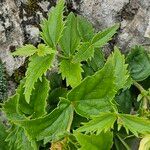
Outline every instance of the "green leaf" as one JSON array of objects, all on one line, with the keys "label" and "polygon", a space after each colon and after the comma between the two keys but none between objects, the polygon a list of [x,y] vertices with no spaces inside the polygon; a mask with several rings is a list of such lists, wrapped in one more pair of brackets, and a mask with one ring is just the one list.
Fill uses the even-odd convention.
[{"label": "green leaf", "polygon": [[36,84],[35,82],[35,88],[32,93],[30,101],[30,103],[29,103],[32,108],[34,113],[32,114],[32,118],[37,118],[46,114],[46,106],[47,102],[46,101],[48,96],[49,90],[49,84],[48,80],[44,77],[43,76],[42,81],[39,80],[39,78]]},{"label": "green leaf", "polygon": [[80,132],[84,132],[86,133],[93,132],[91,133],[96,132],[97,135],[101,133],[103,131],[105,132],[111,129],[112,128],[113,128],[114,123],[117,119],[117,116],[115,114],[111,113],[101,113],[101,114],[94,117],[87,123],[84,123],[83,126],[82,126],[75,131]]},{"label": "green leaf", "polygon": [[18,108],[19,96],[18,94],[17,94],[13,96],[8,99],[4,104],[2,109],[6,116],[8,120],[13,121],[20,120],[24,119],[24,116],[20,115]]},{"label": "green leaf", "polygon": [[118,104],[118,106],[117,104],[119,112],[126,113],[130,114],[129,113],[131,112],[132,106],[132,98],[131,94],[129,90],[124,90],[126,91],[122,91],[119,95],[117,95],[115,99]]},{"label": "green leaf", "polygon": [[107,133],[102,133],[98,135],[93,135],[95,134],[90,135],[86,135],[79,133],[75,134],[75,138],[76,137],[78,141],[81,146],[82,147],[78,149],[81,150],[110,150],[112,146],[113,142],[113,134],[110,132],[105,132]]},{"label": "green leaf", "polygon": [[98,48],[104,46],[107,42],[111,40],[112,37],[116,32],[119,27],[119,24],[117,24],[113,26],[104,30],[103,31],[98,33],[93,37],[92,42],[93,46],[96,48]]},{"label": "green leaf", "polygon": [[46,44],[53,48],[56,48],[57,43],[59,42],[60,38],[62,35],[62,34],[64,27],[63,17],[64,5],[64,0],[59,0],[56,6],[57,7],[52,7],[48,16],[48,20],[43,20],[42,24],[41,25],[42,30],[41,35]]},{"label": "green leaf", "polygon": [[9,144],[9,150],[38,150],[36,143],[33,141],[29,141],[28,137],[26,136],[24,130],[21,128],[16,126],[12,128],[11,131],[7,137],[6,140]]},{"label": "green leaf", "polygon": [[113,57],[110,59],[113,59],[113,63],[115,66],[115,73],[116,81],[115,79],[116,86],[116,90],[118,90],[124,87],[126,83],[128,78],[129,78],[129,74],[127,68],[127,64],[125,64],[125,59],[124,55],[122,55],[117,47],[116,46],[114,50],[115,50],[111,57]]},{"label": "green leaf", "polygon": [[64,28],[63,34],[60,40],[60,45],[62,49],[65,54],[65,55],[70,56],[72,53],[73,55],[78,46],[80,41],[80,39],[78,35],[77,28],[77,21],[75,15],[72,13],[70,13],[67,18],[65,29]]},{"label": "green leaf", "polygon": [[91,23],[85,18],[81,16],[77,16],[77,28],[80,36],[83,42],[85,42],[89,41],[93,38],[94,34],[94,29]]},{"label": "green leaf", "polygon": [[33,110],[31,106],[27,103],[25,99],[24,90],[25,88],[24,87],[25,79],[23,79],[20,83],[20,84],[17,89],[16,92],[19,96],[18,107],[18,112],[21,114],[28,115],[32,115],[33,114]]},{"label": "green leaf", "polygon": [[69,92],[68,95],[68,99],[73,102],[73,104],[77,113],[85,117],[89,117],[92,115],[96,115],[100,113],[101,112],[108,111],[112,109],[110,101],[114,98],[115,94],[116,94],[114,81],[115,81],[114,73],[114,69],[112,61],[112,59],[109,59],[109,60],[102,69],[95,73],[93,76],[87,77],[76,87]]},{"label": "green leaf", "polygon": [[129,70],[131,74],[131,76],[134,80],[139,81],[141,81],[145,79],[150,76],[150,57],[149,57],[147,52],[146,52],[142,46],[134,46],[136,47],[130,50],[132,51],[128,54],[127,58],[127,62],[129,65]]},{"label": "green leaf", "polygon": [[44,44],[40,44],[39,43],[38,48],[37,54],[40,56],[44,56],[48,54],[54,54],[56,52],[51,48],[49,47]]},{"label": "green leaf", "polygon": [[37,55],[33,55],[30,59],[30,64],[29,62],[28,68],[26,74],[25,89],[25,93],[24,91],[26,101],[27,101],[28,104],[30,100],[30,96],[35,83],[38,79],[39,78],[51,67],[53,62],[54,56],[54,54],[50,54],[52,55],[47,55],[42,57],[41,55],[41,57]]},{"label": "green leaf", "polygon": [[37,53],[37,48],[34,46],[30,44],[26,44],[26,45],[21,47],[21,48],[16,49],[16,51],[11,54],[14,56],[26,56],[27,57],[33,55],[36,51]]},{"label": "green leaf", "polygon": [[80,84],[81,80],[82,80],[82,76],[81,74],[83,71],[81,67],[81,64],[79,63],[73,63],[69,60],[65,60],[65,59],[61,61],[59,69],[60,69],[60,73],[62,74],[62,78],[65,79],[66,77],[67,85],[67,86],[71,85],[73,87],[78,86],[76,85]]},{"label": "green leaf", "polygon": [[102,69],[103,65],[104,67],[105,61],[104,55],[102,51],[103,50],[97,49],[95,49],[94,52],[94,57],[90,60],[87,62],[90,67],[92,67],[92,68],[95,72],[101,69]]},{"label": "green leaf", "polygon": [[27,133],[30,137],[30,138],[34,140],[35,139],[39,141],[44,139],[45,144],[46,143],[52,140],[58,140],[60,137],[61,135],[61,139],[67,132],[68,128],[70,125],[72,121],[73,113],[73,108],[67,100],[62,100],[57,108],[49,114],[40,118],[36,119],[20,121],[15,122],[20,125],[25,129]]},{"label": "green leaf", "polygon": [[134,135],[138,137],[138,133],[145,134],[149,134],[150,132],[150,122],[149,120],[144,118],[131,115],[123,114],[119,114],[118,124],[121,126],[124,126],[127,131],[130,130]]},{"label": "green leaf", "polygon": [[94,56],[94,47],[90,44],[92,43],[87,42],[85,43],[84,43],[79,47],[78,51],[73,58],[73,62],[78,63],[82,61],[84,61],[90,59]]},{"label": "green leaf", "polygon": [[6,141],[5,140],[8,134],[6,131],[6,128],[2,122],[0,118],[0,150],[8,150],[8,145]]}]

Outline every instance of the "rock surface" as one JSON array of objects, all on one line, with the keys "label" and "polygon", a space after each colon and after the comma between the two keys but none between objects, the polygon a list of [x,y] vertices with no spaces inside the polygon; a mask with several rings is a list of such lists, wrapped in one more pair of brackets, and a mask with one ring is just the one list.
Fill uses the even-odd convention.
[{"label": "rock surface", "polygon": [[[97,29],[102,29],[110,26],[116,23],[120,22],[120,28],[118,33],[114,39],[114,40],[109,44],[113,46],[115,44],[119,46],[122,50],[126,50],[136,44],[150,45],[150,0],[71,0],[66,0],[68,3],[68,8],[75,11],[89,19]],[[0,58],[5,65],[8,75],[11,76],[17,68],[24,64],[25,58],[12,57],[10,52],[15,50],[18,47],[26,43],[32,43],[35,45],[40,42],[39,34],[40,28],[39,24],[41,20],[45,17],[50,7],[56,4],[56,0],[0,0]]]}]

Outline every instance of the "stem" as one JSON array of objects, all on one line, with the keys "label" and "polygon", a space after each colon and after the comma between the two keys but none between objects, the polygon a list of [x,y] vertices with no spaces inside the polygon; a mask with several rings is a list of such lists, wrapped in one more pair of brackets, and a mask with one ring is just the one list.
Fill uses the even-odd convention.
[{"label": "stem", "polygon": [[140,84],[135,81],[133,82],[135,87],[142,93],[142,92],[146,90],[140,85]]},{"label": "stem", "polygon": [[120,140],[127,150],[132,150],[130,148],[124,141],[118,134],[116,134],[119,140]]}]

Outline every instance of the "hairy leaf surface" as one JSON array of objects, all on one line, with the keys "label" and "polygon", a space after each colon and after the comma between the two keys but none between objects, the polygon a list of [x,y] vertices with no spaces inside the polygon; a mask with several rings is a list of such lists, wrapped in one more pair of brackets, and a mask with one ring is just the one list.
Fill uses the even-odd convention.
[{"label": "hairy leaf surface", "polygon": [[60,64],[60,69],[59,67],[60,71],[61,75],[62,73],[62,78],[65,79],[66,77],[67,86],[71,85],[71,87],[75,87],[76,86],[80,83],[82,79],[82,75],[81,74],[83,71],[81,67],[81,64],[79,63],[73,63],[69,60],[64,60],[66,59],[62,60]]},{"label": "hairy leaf surface", "polygon": [[62,49],[65,54],[65,55],[70,56],[71,54],[75,54],[74,53],[77,48],[79,44],[80,40],[77,30],[77,21],[75,15],[72,13],[70,13],[67,17],[65,29],[64,28],[63,34],[60,40],[60,45]]},{"label": "hairy leaf surface", "polygon": [[24,92],[27,103],[29,103],[30,99],[30,96],[35,83],[38,79],[39,78],[52,66],[52,63],[54,58],[54,54],[50,54],[52,55],[47,55],[42,57],[41,55],[41,57],[37,55],[33,55],[30,59],[30,64],[29,62],[28,68],[26,74],[25,88],[25,92]]},{"label": "hairy leaf surface", "polygon": [[77,132],[84,132],[86,133],[93,132],[91,133],[96,132],[97,135],[101,133],[103,131],[105,132],[111,129],[112,128],[113,128],[114,123],[117,119],[117,116],[115,114],[111,113],[101,113],[100,115],[96,115],[98,116],[91,118],[93,119],[88,122],[83,124],[84,125],[77,129]]},{"label": "hairy leaf surface", "polygon": [[110,132],[105,132],[107,133],[102,133],[98,135],[93,135],[95,134],[89,135],[85,135],[81,133],[79,133],[75,134],[75,138],[76,137],[78,141],[81,146],[82,147],[78,149],[81,150],[110,150],[112,146],[113,142],[113,134]]},{"label": "hairy leaf surface", "polygon": [[12,55],[17,56],[26,56],[27,57],[33,55],[37,50],[38,49],[34,46],[30,44],[26,44],[28,45],[23,46],[20,48],[16,49],[16,51],[12,53]]}]

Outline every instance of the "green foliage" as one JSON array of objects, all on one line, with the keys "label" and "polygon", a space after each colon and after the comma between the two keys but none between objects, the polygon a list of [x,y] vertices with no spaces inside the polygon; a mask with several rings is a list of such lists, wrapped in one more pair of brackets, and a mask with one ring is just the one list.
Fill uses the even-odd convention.
[{"label": "green foliage", "polygon": [[[5,103],[1,104],[2,108],[2,112],[7,118],[9,130],[6,130],[0,121],[0,134],[2,141],[0,138],[0,149],[21,150],[57,149],[86,150],[91,149],[95,150],[124,149],[132,149],[128,141],[132,144],[131,137],[138,139],[144,137],[140,145],[140,150],[144,148],[148,149],[149,144],[150,126],[150,106],[150,94],[149,85],[144,86],[134,80],[141,81],[147,79],[141,83],[149,82],[149,55],[142,47],[135,47],[126,58],[116,46],[113,53],[105,60],[103,52],[103,46],[109,42],[119,27],[118,24],[97,33],[95,32],[91,23],[81,16],[77,16],[72,13],[64,17],[64,0],[59,0],[56,6],[52,8],[48,15],[48,19],[43,20],[41,27],[41,36],[45,43],[40,44],[36,47],[29,44],[22,47],[16,50],[12,55],[19,56],[29,56],[29,62],[25,77],[20,83],[16,91],[13,96],[9,97]],[[139,93],[134,93],[135,87]],[[138,103],[138,107],[134,106]]]},{"label": "green foliage", "polygon": [[26,136],[24,131],[23,128],[15,126],[13,127],[12,128],[9,134],[6,139],[6,142],[8,142],[9,148],[9,150],[37,150],[38,148],[35,142],[29,140],[27,136]]},{"label": "green foliage", "polygon": [[2,122],[0,118],[0,150],[8,150],[8,145],[6,141],[5,143],[5,140],[8,134],[6,131],[6,128]]},{"label": "green foliage", "polygon": [[30,57],[30,64],[29,62],[28,68],[26,74],[25,89],[24,93],[25,95],[26,100],[29,104],[30,100],[30,98],[32,91],[34,87],[35,82],[45,73],[46,73],[46,72],[52,65],[53,60],[54,58],[54,54],[49,54],[45,56],[32,55],[34,56]]},{"label": "green foliage", "polygon": [[100,150],[98,149],[105,150],[110,150],[111,147],[113,143],[112,144],[113,134],[110,132],[105,132],[107,133],[102,133],[98,135],[86,135],[79,133],[78,133],[75,135],[78,141],[81,146],[82,147],[78,149],[80,150],[92,150],[90,149],[95,150]]},{"label": "green foliage", "polygon": [[73,54],[77,48],[80,42],[80,40],[77,30],[77,20],[74,14],[72,13],[70,13],[67,17],[65,28],[63,32],[63,34],[60,40],[60,45],[62,49],[62,50],[66,56],[69,56]]},{"label": "green foliage", "polygon": [[44,41],[49,47],[56,48],[58,41],[59,43],[60,38],[62,35],[62,34],[64,27],[63,15],[64,7],[64,0],[59,0],[56,6],[57,7],[52,7],[51,10],[48,15],[48,19],[43,20],[42,24],[41,25],[42,30],[41,35]]},{"label": "green foliage", "polygon": [[22,47],[17,49],[16,51],[12,53],[12,55],[17,56],[30,56],[34,54],[37,50],[36,47],[30,44],[26,44],[28,45],[22,46]]},{"label": "green foliage", "polygon": [[150,76],[150,58],[148,54],[149,53],[145,51],[143,47],[139,46],[135,46],[135,48],[131,49],[131,52],[129,53],[127,57],[127,61],[129,65],[129,69],[131,73],[132,78],[137,81],[141,81],[145,79],[149,76]]}]

